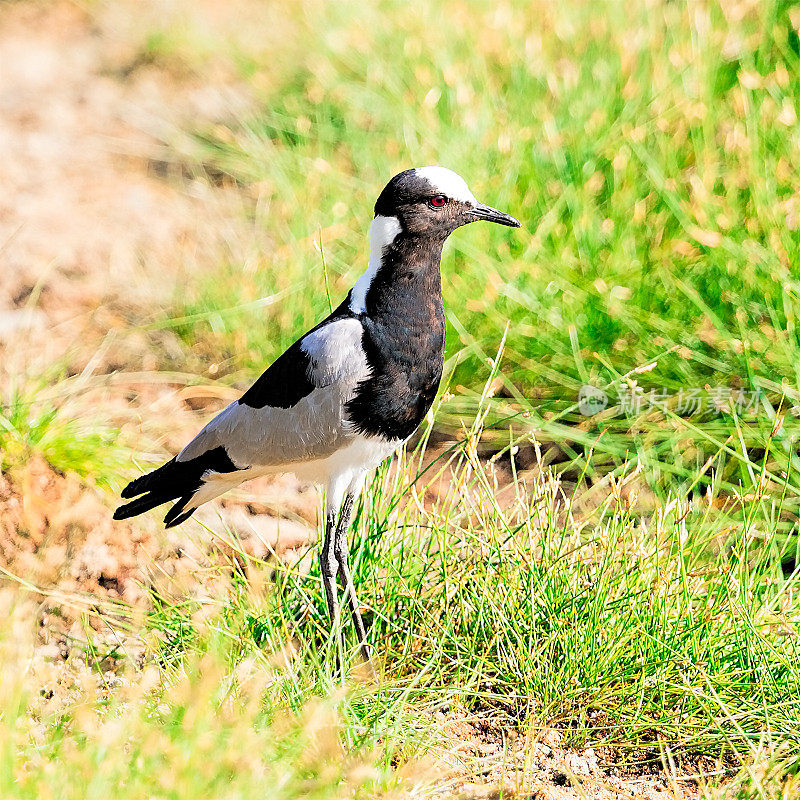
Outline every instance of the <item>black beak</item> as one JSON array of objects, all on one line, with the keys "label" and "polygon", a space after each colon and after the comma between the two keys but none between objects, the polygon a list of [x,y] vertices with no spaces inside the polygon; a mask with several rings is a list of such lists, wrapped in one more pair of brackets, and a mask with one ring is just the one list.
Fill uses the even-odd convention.
[{"label": "black beak", "polygon": [[467,213],[479,220],[484,220],[511,227],[520,227],[520,222],[513,217],[496,209],[482,203],[478,203],[475,207],[469,209]]}]

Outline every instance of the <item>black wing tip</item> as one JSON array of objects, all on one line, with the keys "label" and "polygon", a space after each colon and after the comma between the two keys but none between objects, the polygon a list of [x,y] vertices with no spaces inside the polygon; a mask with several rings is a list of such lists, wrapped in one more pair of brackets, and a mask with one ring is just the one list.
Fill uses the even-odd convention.
[{"label": "black wing tip", "polygon": [[120,493],[122,498],[129,499],[153,490],[156,485],[160,483],[174,471],[177,457],[172,458],[157,468],[143,474],[129,482]]},{"label": "black wing tip", "polygon": [[195,507],[185,512],[186,506],[202,484],[204,474],[208,471],[226,473],[240,470],[229,457],[224,447],[220,445],[193,459],[181,463],[175,458],[158,468],[131,481],[121,492],[121,497],[131,501],[118,507],[112,516],[117,521],[141,514],[167,502],[178,499],[164,519],[166,527],[172,527],[184,521],[194,512]]},{"label": "black wing tip", "polygon": [[179,525],[190,518],[195,510],[193,509],[178,516],[174,519],[167,523],[165,523],[165,529],[173,528]]},{"label": "black wing tip", "polygon": [[194,507],[185,511],[185,505],[191,499],[191,495],[182,497],[173,505],[164,518],[165,529],[177,526],[190,517],[197,508]]},{"label": "black wing tip", "polygon": [[[172,499],[151,495],[136,499],[129,503],[119,506],[113,513],[113,519],[118,521],[127,519],[144,513]],[[180,498],[168,511],[164,519],[165,527],[170,528],[182,523],[194,513],[196,506],[185,511],[185,506],[191,499],[191,495],[187,495]]]},{"label": "black wing tip", "polygon": [[143,493],[143,491],[137,491],[135,485],[138,479],[130,482],[126,487],[121,490],[120,496],[124,499],[130,499],[135,497]]},{"label": "black wing tip", "polygon": [[147,498],[139,498],[129,503],[118,506],[113,514],[113,519],[119,521],[141,514],[155,506],[147,502]]}]

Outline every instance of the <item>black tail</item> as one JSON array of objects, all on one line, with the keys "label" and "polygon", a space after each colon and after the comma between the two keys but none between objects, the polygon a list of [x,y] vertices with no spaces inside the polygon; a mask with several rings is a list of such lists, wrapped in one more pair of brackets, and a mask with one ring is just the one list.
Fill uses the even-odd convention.
[{"label": "black tail", "polygon": [[219,446],[193,459],[179,462],[175,458],[153,471],[131,481],[120,494],[124,498],[137,498],[118,507],[113,516],[116,521],[136,516],[172,500],[178,499],[163,519],[167,528],[179,524],[189,518],[195,509],[184,510],[186,506],[203,483],[203,475],[207,472],[232,472],[238,469],[229,458],[223,446]]}]

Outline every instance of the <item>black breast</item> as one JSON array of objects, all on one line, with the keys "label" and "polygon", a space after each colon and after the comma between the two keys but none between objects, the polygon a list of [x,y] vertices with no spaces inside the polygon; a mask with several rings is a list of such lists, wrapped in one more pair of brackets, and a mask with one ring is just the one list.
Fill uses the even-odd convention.
[{"label": "black breast", "polygon": [[406,439],[415,431],[431,407],[442,376],[445,338],[445,325],[437,256],[434,269],[429,265],[422,269],[392,271],[381,269],[367,294],[366,312],[362,317],[364,350],[372,375],[360,384],[356,393],[347,405],[348,418],[359,432],[393,439]]}]

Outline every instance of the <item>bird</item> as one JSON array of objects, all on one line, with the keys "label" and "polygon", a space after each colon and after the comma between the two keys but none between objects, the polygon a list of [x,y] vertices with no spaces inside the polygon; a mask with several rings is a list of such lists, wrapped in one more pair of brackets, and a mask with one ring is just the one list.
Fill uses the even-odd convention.
[{"label": "bird", "polygon": [[369,644],[349,564],[348,532],[355,504],[368,473],[403,445],[415,432],[432,405],[442,377],[445,347],[445,323],[440,267],[443,243],[454,230],[479,220],[520,228],[519,220],[477,200],[462,177],[446,167],[432,166],[408,169],[392,177],[378,197],[369,229],[369,264],[339,306],[280,355],[246,391],[211,420],[178,454],[160,467],[129,482],[120,495],[130,501],[116,508],[114,519],[127,519],[172,501],[163,523],[169,528],[187,520],[199,506],[250,479],[266,474],[289,473],[324,487],[325,533],[318,560],[331,630],[342,637],[337,577],[341,582],[363,659],[371,665]]}]

